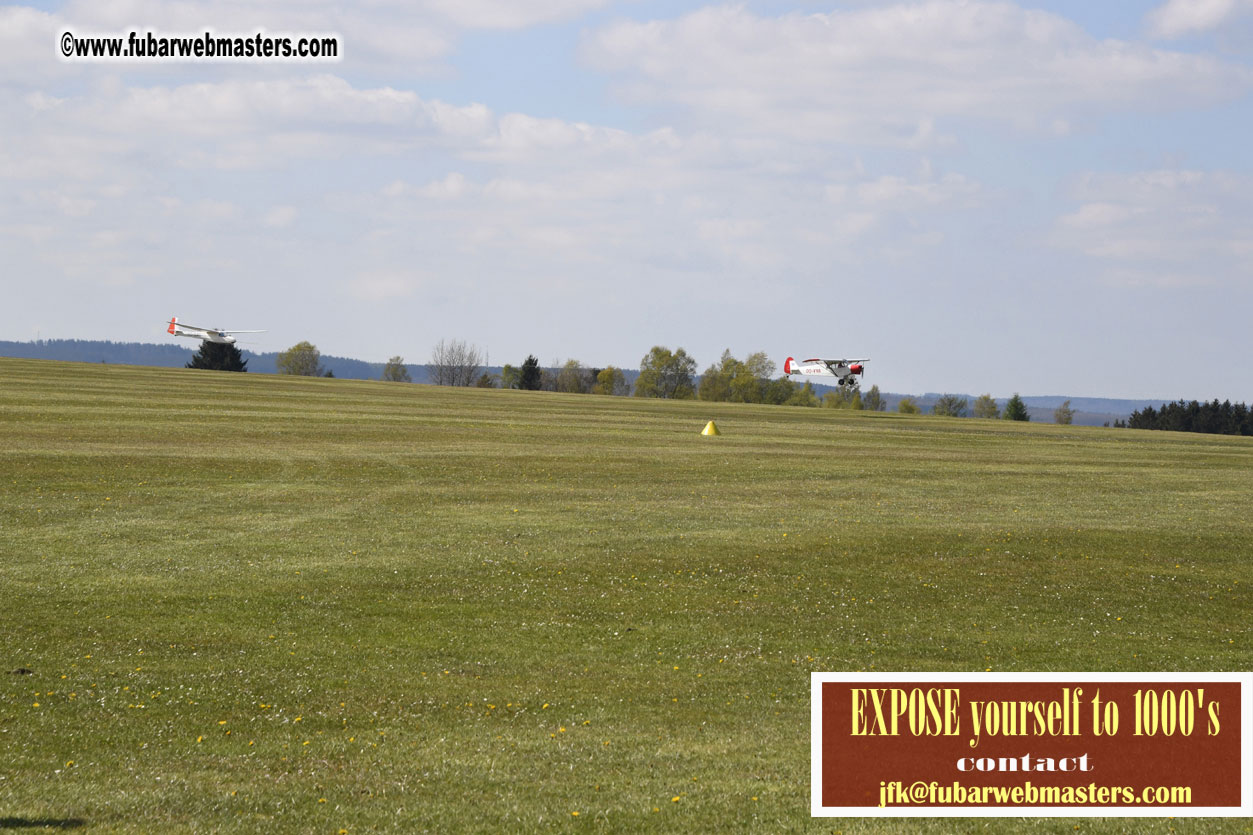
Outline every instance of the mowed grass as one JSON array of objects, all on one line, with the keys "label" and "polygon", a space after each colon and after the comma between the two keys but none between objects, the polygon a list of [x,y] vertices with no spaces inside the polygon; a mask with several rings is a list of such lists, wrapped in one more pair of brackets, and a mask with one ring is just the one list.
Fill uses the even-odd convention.
[{"label": "mowed grass", "polygon": [[[98,831],[726,831],[731,832],[1250,831],[1248,820],[817,820],[809,818],[809,674],[814,671],[1250,670],[1253,441],[1249,439],[729,404],[706,404],[0,359],[0,829],[44,825]],[[725,434],[700,436],[710,418]]]}]

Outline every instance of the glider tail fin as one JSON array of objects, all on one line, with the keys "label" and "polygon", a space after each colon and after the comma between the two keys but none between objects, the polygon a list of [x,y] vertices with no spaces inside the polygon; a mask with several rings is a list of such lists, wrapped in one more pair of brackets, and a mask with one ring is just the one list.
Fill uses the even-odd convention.
[{"label": "glider tail fin", "polygon": [[176,330],[177,318],[173,316],[169,322],[168,333],[172,334],[176,334]]}]

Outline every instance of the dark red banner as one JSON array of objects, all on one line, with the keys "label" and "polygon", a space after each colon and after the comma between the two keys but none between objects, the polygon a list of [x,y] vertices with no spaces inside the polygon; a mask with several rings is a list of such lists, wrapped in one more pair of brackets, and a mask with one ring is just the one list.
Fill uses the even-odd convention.
[{"label": "dark red banner", "polygon": [[1245,726],[1253,675],[1228,673],[1170,674],[1064,674],[966,675],[942,674],[927,675],[814,674],[814,814],[863,814],[902,815],[985,814],[1010,807],[1046,814],[1159,815],[1168,814],[1249,815],[1250,762]]}]

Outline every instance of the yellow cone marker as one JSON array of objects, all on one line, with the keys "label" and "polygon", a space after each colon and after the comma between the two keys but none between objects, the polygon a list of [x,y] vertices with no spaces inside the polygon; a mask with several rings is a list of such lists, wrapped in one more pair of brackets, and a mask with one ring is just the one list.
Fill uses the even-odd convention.
[{"label": "yellow cone marker", "polygon": [[719,435],[721,434],[714,421],[710,420],[700,434],[707,436]]}]

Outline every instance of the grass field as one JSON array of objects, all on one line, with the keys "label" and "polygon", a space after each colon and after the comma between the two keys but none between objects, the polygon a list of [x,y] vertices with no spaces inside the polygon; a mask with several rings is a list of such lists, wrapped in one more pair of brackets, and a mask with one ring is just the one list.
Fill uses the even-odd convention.
[{"label": "grass field", "polygon": [[[1250,439],[730,404],[707,404],[0,359],[0,830],[44,826],[103,832],[634,831],[831,832],[1118,831],[1250,832],[1248,819],[813,820],[809,815],[809,674],[813,671],[1250,670],[1253,568],[1253,443]],[[698,434],[712,417],[724,435]]]}]

